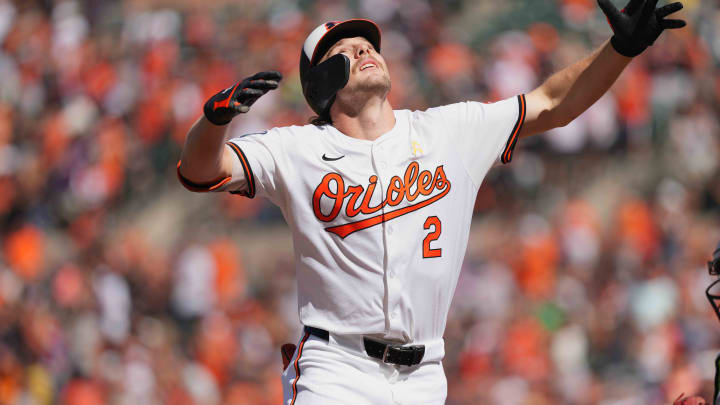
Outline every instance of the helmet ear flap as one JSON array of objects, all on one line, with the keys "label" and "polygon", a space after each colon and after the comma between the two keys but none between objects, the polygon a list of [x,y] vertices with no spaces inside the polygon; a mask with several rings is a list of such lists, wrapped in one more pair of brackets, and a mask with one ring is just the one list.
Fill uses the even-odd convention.
[{"label": "helmet ear flap", "polygon": [[348,57],[342,54],[336,54],[314,67],[309,67],[309,61],[303,67],[303,60],[301,60],[301,72],[304,96],[315,113],[321,116],[328,114],[331,106],[335,99],[336,93],[346,85],[349,79],[350,71],[350,61]]}]

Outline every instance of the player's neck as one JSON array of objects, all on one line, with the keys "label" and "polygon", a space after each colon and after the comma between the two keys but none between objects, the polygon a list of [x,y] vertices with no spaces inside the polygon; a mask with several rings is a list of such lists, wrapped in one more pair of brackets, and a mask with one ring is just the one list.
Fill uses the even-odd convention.
[{"label": "player's neck", "polygon": [[393,128],[395,124],[395,117],[391,106],[386,98],[369,100],[360,107],[349,105],[349,103],[336,102],[331,109],[331,114],[334,127],[344,134],[353,138],[369,140],[373,141]]}]

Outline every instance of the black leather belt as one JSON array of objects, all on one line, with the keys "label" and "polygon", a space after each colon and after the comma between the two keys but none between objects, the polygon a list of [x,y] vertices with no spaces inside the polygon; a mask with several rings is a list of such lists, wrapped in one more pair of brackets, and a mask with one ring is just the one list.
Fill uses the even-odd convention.
[{"label": "black leather belt", "polygon": [[[401,345],[387,344],[365,337],[363,337],[365,350],[369,356],[382,360],[384,363],[410,366],[415,365],[420,363],[425,353],[425,345],[419,345],[409,346]],[[305,326],[305,331],[321,339],[329,341],[329,332],[325,330],[317,328]]]}]

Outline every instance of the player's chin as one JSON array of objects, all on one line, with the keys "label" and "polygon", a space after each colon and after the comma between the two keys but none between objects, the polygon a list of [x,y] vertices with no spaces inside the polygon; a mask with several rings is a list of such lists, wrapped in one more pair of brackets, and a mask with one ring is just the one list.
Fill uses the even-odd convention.
[{"label": "player's chin", "polygon": [[354,87],[359,91],[376,93],[374,92],[383,92],[385,93],[389,91],[391,87],[391,83],[389,77],[381,74],[377,74],[373,75],[368,75],[367,77],[357,78],[359,79]]}]

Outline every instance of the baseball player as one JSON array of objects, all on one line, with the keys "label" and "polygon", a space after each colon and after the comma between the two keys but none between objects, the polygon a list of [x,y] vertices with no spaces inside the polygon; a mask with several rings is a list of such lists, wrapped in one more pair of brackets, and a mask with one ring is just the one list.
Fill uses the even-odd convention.
[{"label": "baseball player", "polygon": [[270,70],[245,79],[211,97],[204,106],[204,114],[189,131],[178,167],[179,180],[192,191],[226,191],[252,198],[259,194],[279,206],[292,232],[297,277],[299,317],[305,329],[296,347],[284,347],[288,364],[282,375],[285,405],[330,404],[443,404],[448,390],[442,363],[444,353],[443,332],[466,248],[475,198],[485,175],[496,161],[510,162],[517,139],[568,124],[603,95],[630,61],[654,42],[664,29],[684,27],[684,21],[664,18],[682,8],[680,2],[657,8],[657,0],[632,0],[621,12],[607,0],[598,0],[615,34],[609,41],[586,58],[554,74],[538,88],[528,93],[490,104],[469,101],[418,111],[394,110],[387,99],[391,84],[387,65],[381,53],[381,31],[373,21],[358,19],[322,24],[310,33],[301,50],[300,71],[303,94],[317,116],[310,125],[275,128],[226,141],[227,124],[237,115],[246,112],[259,97],[278,86],[282,75]]}]

